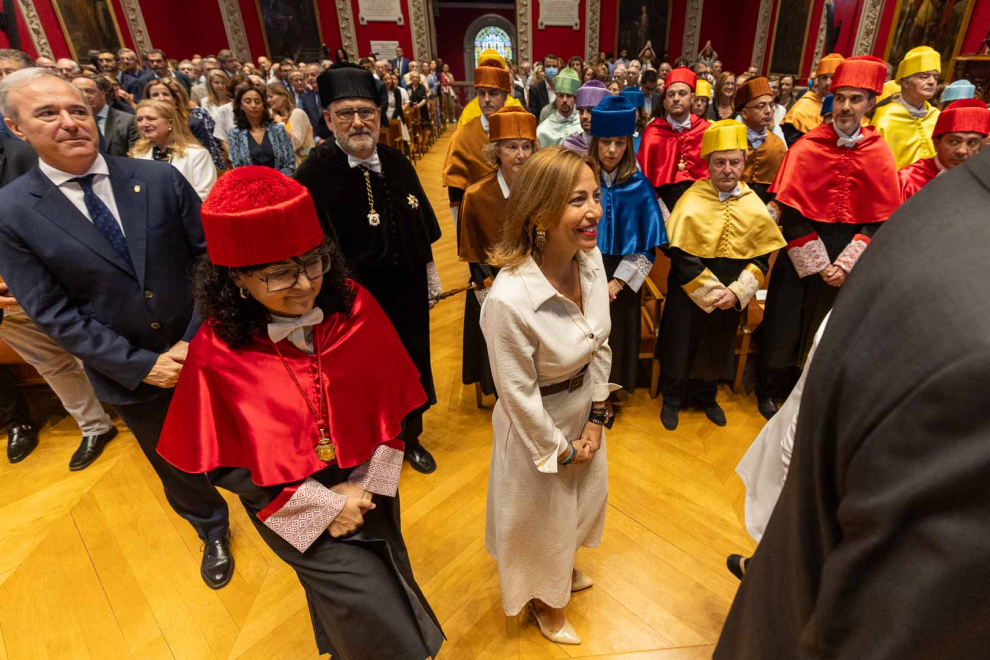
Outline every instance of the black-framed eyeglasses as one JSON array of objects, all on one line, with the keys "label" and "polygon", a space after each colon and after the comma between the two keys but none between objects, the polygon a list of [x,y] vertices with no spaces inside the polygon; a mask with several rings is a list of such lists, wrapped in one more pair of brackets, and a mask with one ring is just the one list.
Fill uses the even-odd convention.
[{"label": "black-framed eyeglasses", "polygon": [[293,265],[281,265],[270,268],[261,275],[254,273],[250,275],[267,284],[267,293],[273,293],[294,287],[298,281],[300,272],[305,272],[308,279],[313,280],[319,279],[329,271],[331,266],[330,254],[323,252],[306,256],[300,263]]},{"label": "black-framed eyeglasses", "polygon": [[335,116],[341,121],[345,123],[352,123],[354,118],[355,114],[360,118],[362,122],[367,122],[373,119],[377,111],[377,108],[371,108],[363,107],[356,110],[348,109],[334,112]]}]

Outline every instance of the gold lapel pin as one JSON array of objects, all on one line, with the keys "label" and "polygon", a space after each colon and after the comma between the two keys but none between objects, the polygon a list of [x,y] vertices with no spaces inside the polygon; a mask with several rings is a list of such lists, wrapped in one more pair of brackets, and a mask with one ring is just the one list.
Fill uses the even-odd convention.
[{"label": "gold lapel pin", "polygon": [[140,193],[141,189],[141,186],[137,185],[135,185],[133,189],[135,193]]}]

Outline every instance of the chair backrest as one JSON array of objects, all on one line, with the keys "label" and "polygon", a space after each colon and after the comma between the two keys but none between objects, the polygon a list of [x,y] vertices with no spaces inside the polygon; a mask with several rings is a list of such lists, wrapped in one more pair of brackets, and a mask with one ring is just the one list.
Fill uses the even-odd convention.
[{"label": "chair backrest", "polygon": [[668,293],[667,288],[668,275],[671,267],[670,259],[665,253],[660,250],[656,250],[656,255],[653,267],[650,272],[649,277],[654,283],[662,295],[666,297]]},{"label": "chair backrest", "polygon": [[402,140],[402,130],[401,132],[402,121],[398,119],[393,119],[389,121],[389,138],[393,146]]}]

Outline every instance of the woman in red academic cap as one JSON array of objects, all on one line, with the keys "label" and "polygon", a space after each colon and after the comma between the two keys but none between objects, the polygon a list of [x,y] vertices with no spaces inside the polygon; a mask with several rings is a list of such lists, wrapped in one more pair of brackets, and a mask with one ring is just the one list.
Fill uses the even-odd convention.
[{"label": "woman in red academic cap", "polygon": [[249,166],[232,171],[220,179],[200,210],[209,255],[193,271],[197,308],[206,320],[191,343],[157,451],[174,465],[190,473],[206,473],[213,483],[238,495],[266,544],[295,570],[306,592],[319,651],[341,660],[389,658],[417,660],[436,656],[444,636],[414,578],[400,528],[397,488],[404,452],[399,436],[402,417],[426,401],[416,370],[381,308],[366,290],[347,278],[343,261],[335,247],[325,240],[310,194],[302,185],[270,168]]}]

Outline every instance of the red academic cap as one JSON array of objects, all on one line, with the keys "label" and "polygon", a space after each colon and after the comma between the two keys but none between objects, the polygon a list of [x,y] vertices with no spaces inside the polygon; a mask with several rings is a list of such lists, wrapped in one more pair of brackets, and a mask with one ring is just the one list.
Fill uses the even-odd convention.
[{"label": "red academic cap", "polygon": [[985,136],[990,135],[990,110],[984,102],[977,99],[966,99],[955,101],[949,104],[940,114],[933,132],[933,138],[947,133],[964,132],[978,133]]},{"label": "red academic cap", "polygon": [[887,73],[887,67],[885,62],[877,57],[869,56],[857,56],[843,60],[837,67],[829,90],[834,93],[839,87],[850,87],[864,89],[872,91],[878,95],[882,93]]},{"label": "red academic cap", "polygon": [[686,67],[679,67],[672,70],[668,75],[665,81],[665,86],[669,88],[673,83],[683,83],[688,85],[692,90],[696,90],[697,76],[693,71]]},{"label": "red academic cap", "polygon": [[260,166],[243,166],[230,171],[219,179],[202,205],[200,212],[209,257],[213,264],[236,268],[276,262],[306,253],[322,243],[324,236],[310,193],[301,184],[272,168]]}]

